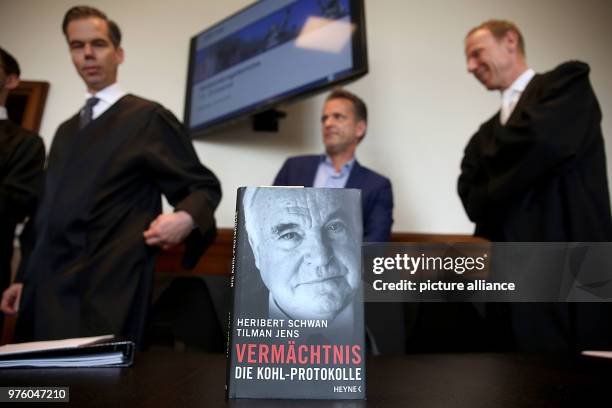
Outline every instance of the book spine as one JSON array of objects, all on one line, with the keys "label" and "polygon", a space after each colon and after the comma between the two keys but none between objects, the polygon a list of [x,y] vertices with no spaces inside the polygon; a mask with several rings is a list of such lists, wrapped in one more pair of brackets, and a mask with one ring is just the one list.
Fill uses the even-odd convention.
[{"label": "book spine", "polygon": [[227,344],[226,355],[226,377],[225,392],[226,400],[230,395],[230,388],[232,388],[232,380],[231,371],[232,355],[234,343],[233,338],[233,316],[235,297],[235,277],[237,257],[236,251],[238,238],[239,222],[239,206],[241,202],[242,192],[243,188],[239,188],[237,192],[237,201],[234,220],[233,246],[232,251],[233,254],[232,259],[230,281],[230,307],[228,313],[226,346]]}]

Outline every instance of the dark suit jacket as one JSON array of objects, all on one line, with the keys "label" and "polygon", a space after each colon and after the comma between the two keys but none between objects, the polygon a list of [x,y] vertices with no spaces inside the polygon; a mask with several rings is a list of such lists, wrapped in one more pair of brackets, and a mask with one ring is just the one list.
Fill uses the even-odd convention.
[{"label": "dark suit jacket", "polygon": [[[362,208],[364,228],[364,242],[387,242],[390,236],[393,219],[392,218],[393,200],[391,184],[389,179],[361,165],[355,161],[345,187],[360,189],[362,193]],[[312,187],[321,158],[320,154],[292,157],[286,160],[273,182],[275,186],[297,186]]]}]

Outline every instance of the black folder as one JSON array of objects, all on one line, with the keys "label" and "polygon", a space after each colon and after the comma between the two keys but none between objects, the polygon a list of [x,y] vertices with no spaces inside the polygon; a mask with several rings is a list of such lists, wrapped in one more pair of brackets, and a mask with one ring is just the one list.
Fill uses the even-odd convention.
[{"label": "black folder", "polygon": [[115,338],[111,335],[86,338],[13,344],[0,347],[0,368],[23,367],[55,367],[128,367],[133,364],[135,347],[134,342]]}]

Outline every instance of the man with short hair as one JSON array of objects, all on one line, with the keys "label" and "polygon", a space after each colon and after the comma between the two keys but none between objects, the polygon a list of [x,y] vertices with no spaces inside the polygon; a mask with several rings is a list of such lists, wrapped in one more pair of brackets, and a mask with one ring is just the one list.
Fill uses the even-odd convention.
[{"label": "man with short hair", "polygon": [[[470,30],[465,39],[465,51],[468,71],[489,90],[500,91],[502,101],[500,111],[487,120],[473,136],[466,147],[458,183],[458,191],[469,218],[476,224],[475,235],[499,242],[538,241],[612,241],[612,228],[605,155],[601,126],[601,111],[589,80],[589,65],[576,61],[567,62],[548,72],[538,75],[526,64],[524,38],[514,23],[501,20],[489,20]],[[523,349],[564,351],[589,347],[611,347],[612,332],[595,321],[598,317],[609,316],[608,308],[598,304],[586,305],[542,305],[538,308],[527,305],[513,305],[513,323],[519,347]],[[543,318],[534,318],[539,313]]]},{"label": "man with short hair", "polygon": [[[389,179],[361,165],[355,158],[357,146],[364,139],[367,129],[367,108],[362,99],[347,90],[339,88],[330,93],[326,99],[321,117],[321,125],[325,154],[293,157],[286,160],[274,181],[275,186],[290,186],[352,188],[360,189],[362,194],[363,242],[388,242],[391,233],[393,204],[392,186]],[[395,353],[404,351],[404,319],[400,304],[368,303],[365,309],[365,316],[370,350],[374,353],[383,352]]]},{"label": "man with short hair", "polygon": [[[157,247],[166,248],[184,241],[186,246],[184,267],[193,267],[215,233],[214,211],[221,197],[220,185],[214,174],[201,165],[191,143],[176,118],[161,105],[124,92],[116,81],[118,68],[124,59],[119,27],[100,11],[90,7],[72,7],[66,14],[62,25],[74,66],[87,87],[86,103],[79,113],[60,125],[50,150],[44,196],[35,220],[36,243],[21,277],[23,284],[15,284],[4,293],[3,310],[14,313],[19,307],[18,299],[24,287],[24,294],[18,327],[21,336],[39,340],[96,335],[111,333],[130,337],[141,345],[150,304],[154,265]],[[175,206],[175,213],[161,214],[161,193]],[[31,320],[33,327],[24,327]]]},{"label": "man with short hair", "polygon": [[367,109],[365,103],[358,97],[345,89],[336,89],[326,98],[321,118],[322,132],[326,155],[297,156],[287,159],[274,180],[274,185],[317,187],[357,188],[362,190],[363,242],[387,242],[390,237],[392,222],[393,199],[391,184],[389,179],[359,164],[355,157],[357,146],[365,136],[367,128]]},{"label": "man with short hair", "polygon": [[[21,127],[9,120],[6,105],[9,92],[17,88],[19,83],[20,71],[16,58],[0,47],[0,292],[5,290],[9,286],[11,277],[11,263],[13,252],[14,236],[16,226],[33,213],[36,200],[42,181],[45,156],[44,144],[40,136]],[[0,315],[0,332],[2,328],[3,315]]]},{"label": "man with short hair", "polygon": [[589,65],[575,61],[564,63],[552,71],[538,75],[527,66],[523,49],[523,39],[516,26],[508,22],[494,20],[483,23],[469,32],[464,43],[468,69],[487,89],[501,91],[502,106],[499,112],[484,123],[472,138],[466,148],[458,185],[459,193],[470,219],[476,223],[475,234],[496,241],[609,241],[612,237],[612,231],[606,164],[601,127],[601,111],[588,77]]}]

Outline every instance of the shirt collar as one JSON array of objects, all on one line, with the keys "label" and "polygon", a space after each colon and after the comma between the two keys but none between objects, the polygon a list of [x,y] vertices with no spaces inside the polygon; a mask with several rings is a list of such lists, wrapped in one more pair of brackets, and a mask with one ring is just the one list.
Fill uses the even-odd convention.
[{"label": "shirt collar", "polygon": [[126,95],[126,92],[122,89],[118,83],[114,83],[99,91],[94,94],[87,92],[86,95],[86,100],[93,96],[97,97],[102,101],[109,105],[113,105],[116,102],[121,98]]},{"label": "shirt collar", "polygon": [[[330,156],[326,154],[325,154],[320,157],[320,162],[323,163],[335,171],[335,168],[332,161]],[[340,173],[346,172],[350,172],[355,162],[355,157],[352,158],[352,159],[343,165],[339,172]]]},{"label": "shirt collar", "polygon": [[8,115],[7,110],[5,106],[0,106],[0,120],[6,120],[8,119]]},{"label": "shirt collar", "polygon": [[535,72],[533,69],[529,68],[520,75],[511,85],[511,86],[502,92],[502,98],[515,93],[522,93],[525,89],[535,74]]}]

